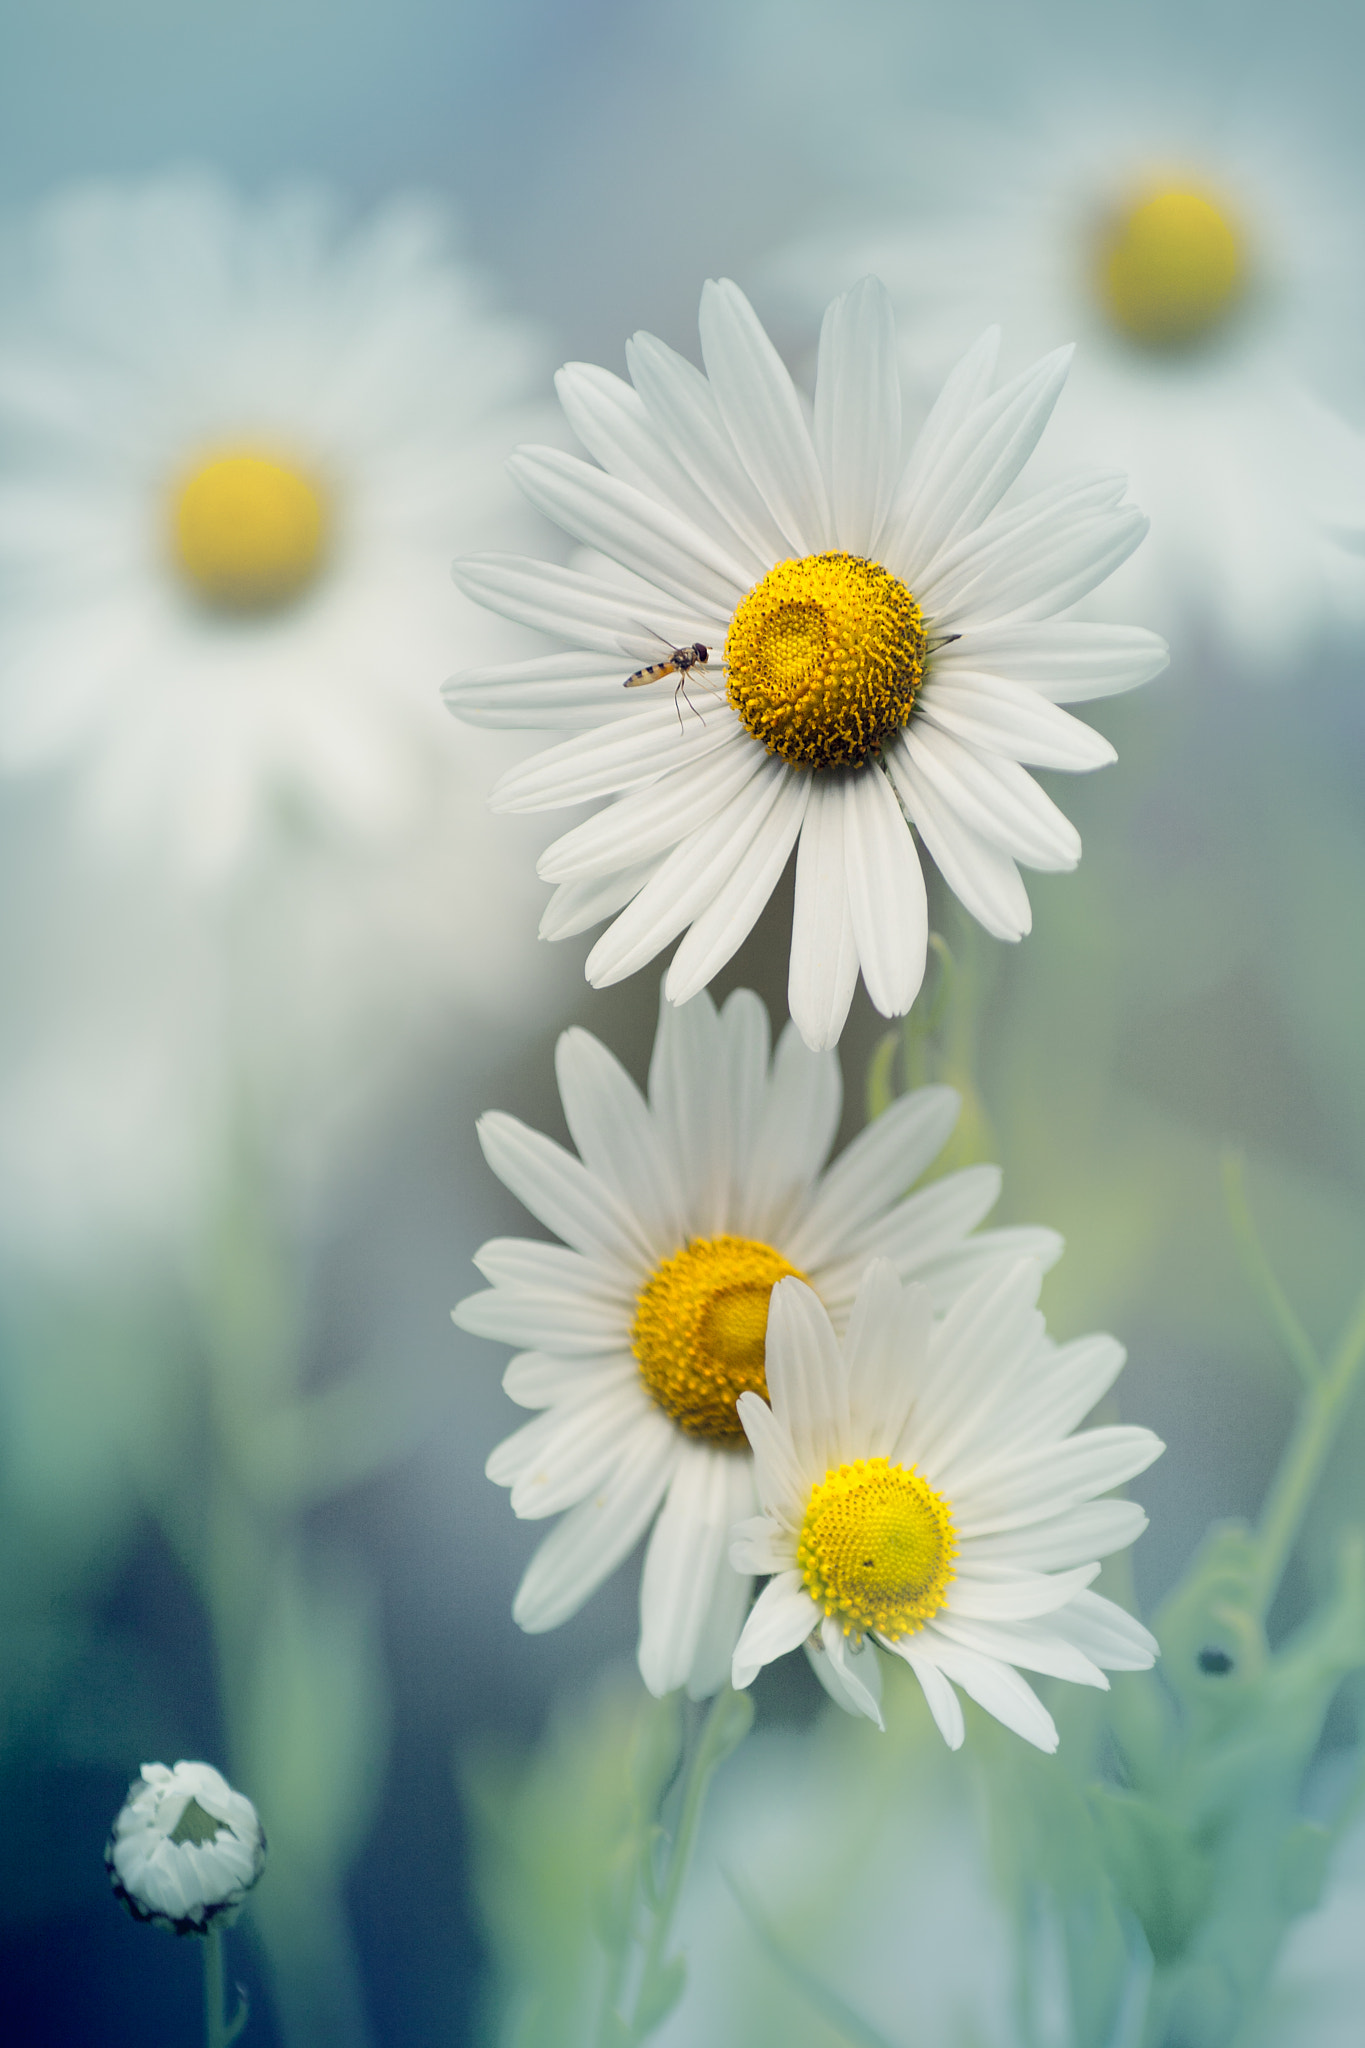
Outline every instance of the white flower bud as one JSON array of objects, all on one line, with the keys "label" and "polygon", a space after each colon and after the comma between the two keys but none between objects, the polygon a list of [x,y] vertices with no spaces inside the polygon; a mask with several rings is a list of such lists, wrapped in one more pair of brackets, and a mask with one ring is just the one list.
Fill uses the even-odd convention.
[{"label": "white flower bud", "polygon": [[115,1821],[104,1856],[114,1890],[135,1917],[162,1925],[179,1934],[203,1933],[211,1920],[238,1907],[265,1867],[266,1843],[254,1806],[208,1764],[180,1760],[172,1769],[160,1764],[144,1765]]}]

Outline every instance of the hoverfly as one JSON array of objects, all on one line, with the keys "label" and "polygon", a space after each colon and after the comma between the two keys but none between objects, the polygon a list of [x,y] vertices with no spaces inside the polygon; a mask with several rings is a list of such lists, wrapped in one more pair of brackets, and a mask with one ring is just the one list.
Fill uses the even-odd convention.
[{"label": "hoverfly", "polygon": [[[699,641],[670,649],[665,658],[641,668],[625,679],[624,688],[633,688],[656,682],[674,674],[678,677],[674,695],[676,706],[680,695],[691,710],[695,709],[686,697],[686,681],[692,670],[707,668],[710,659],[708,647]],[[678,717],[681,725],[681,708]]]}]

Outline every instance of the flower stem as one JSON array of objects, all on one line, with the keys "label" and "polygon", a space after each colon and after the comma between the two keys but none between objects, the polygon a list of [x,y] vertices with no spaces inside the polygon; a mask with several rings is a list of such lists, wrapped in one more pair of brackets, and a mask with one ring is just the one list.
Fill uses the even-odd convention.
[{"label": "flower stem", "polygon": [[1362,1290],[1321,1379],[1305,1384],[1295,1425],[1268,1492],[1257,1529],[1259,1554],[1255,1588],[1260,1613],[1264,1616],[1271,1605],[1337,1433],[1337,1429],[1365,1359],[1365,1294]]},{"label": "flower stem", "polygon": [[687,1758],[681,1783],[678,1821],[669,1846],[666,1870],[645,1946],[643,1962],[626,2037],[633,2046],[646,2040],[671,2010],[682,1990],[682,1959],[667,1957],[673,1921],[690,1864],[709,1787],[717,1767],[734,1751],[752,1723],[753,1708],[750,1695],[725,1687],[712,1702]]},{"label": "flower stem", "polygon": [[216,1921],[210,1921],[206,1929],[203,1943],[204,1965],[205,2029],[207,2048],[225,2048],[229,2037],[224,2016],[225,1988],[221,1930]]}]

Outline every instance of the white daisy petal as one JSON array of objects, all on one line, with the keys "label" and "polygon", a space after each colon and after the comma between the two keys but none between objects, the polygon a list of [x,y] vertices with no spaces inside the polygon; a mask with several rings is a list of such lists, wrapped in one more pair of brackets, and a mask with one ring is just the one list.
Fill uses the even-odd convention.
[{"label": "white daisy petal", "polygon": [[788,994],[790,1015],[811,1049],[824,1049],[838,1042],[858,978],[858,957],[846,882],[843,777],[832,773],[812,781],[798,846]]},{"label": "white daisy petal", "polygon": [[1127,691],[1159,675],[1168,665],[1169,651],[1160,636],[1140,628],[1050,619],[1044,622],[977,625],[962,630],[958,641],[940,649],[934,659],[934,673],[947,679],[959,668],[976,673],[986,673],[1027,686],[1055,704],[1084,701]]},{"label": "white daisy petal", "polygon": [[885,1648],[901,1656],[917,1678],[936,1725],[950,1750],[960,1749],[965,1738],[965,1723],[960,1702],[952,1686],[940,1668],[929,1658],[918,1654],[913,1645],[913,1639],[890,1640],[879,1638]]},{"label": "white daisy petal", "polygon": [[530,723],[547,728],[591,725],[607,718],[627,715],[635,709],[623,688],[625,660],[589,654],[567,653],[463,671],[441,687],[447,707],[464,723],[488,728],[517,727]]},{"label": "white daisy petal", "polygon": [[1036,446],[1065,381],[1074,350],[1068,347],[1055,351],[975,407],[944,442],[935,461],[918,479],[918,488],[898,530],[888,531],[884,545],[888,567],[905,576],[921,599],[926,567],[965,533],[971,532],[986,519],[1013,483]]},{"label": "white daisy petal", "polygon": [[1106,1691],[1109,1683],[1100,1668],[1073,1644],[1035,1623],[1009,1620],[985,1620],[957,1615],[950,1607],[941,1612],[931,1624],[937,1644],[946,1642],[978,1652],[982,1656]]},{"label": "white daisy petal", "polygon": [[[717,1574],[712,1599],[699,1634],[686,1685],[690,1698],[708,1698],[728,1683],[733,1652],[749,1610],[753,1585],[752,1575],[741,1570],[722,1568]],[[729,1490],[726,1518],[731,1524],[754,1507],[753,1472],[747,1459],[732,1452],[727,1458],[726,1477]]]},{"label": "white daisy petal", "polygon": [[548,847],[537,863],[538,875],[551,882],[617,873],[631,863],[663,854],[712,817],[758,773],[768,758],[756,744],[721,746],[683,774],[667,773],[644,788],[613,801]]},{"label": "white daisy petal", "polygon": [[726,1086],[714,1084],[717,1074],[725,1078],[728,1065],[725,1035],[711,998],[703,993],[685,1005],[674,1006],[662,1001],[649,1075],[649,1101],[662,1135],[679,1168],[693,1236],[713,1236],[725,1227],[731,1171],[733,1133]]},{"label": "white daisy petal", "polygon": [[931,1626],[916,1643],[917,1655],[925,1662],[932,1660],[944,1676],[957,1684],[984,1709],[1036,1747],[1050,1754],[1056,1751],[1059,1739],[1054,1721],[1026,1681],[1010,1665],[974,1649],[944,1639]]},{"label": "white daisy petal", "polygon": [[680,1455],[679,1440],[662,1415],[653,1410],[639,1421],[634,1438],[623,1445],[617,1471],[607,1483],[567,1512],[539,1546],[524,1575],[513,1604],[513,1618],[529,1633],[543,1633],[572,1617],[631,1550],[654,1515]]},{"label": "white daisy petal", "polygon": [[845,1334],[848,1392],[848,1432],[839,1452],[842,1460],[891,1454],[906,1422],[927,1357],[931,1317],[928,1295],[920,1288],[901,1289],[894,1265],[877,1258],[866,1267]]},{"label": "white daisy petal", "polygon": [[965,1555],[959,1564],[943,1612],[949,1616],[978,1620],[1029,1620],[1054,1613],[1092,1583],[1100,1568],[1096,1561],[1053,1575],[1028,1573],[1002,1565],[973,1564]]},{"label": "white daisy petal", "polygon": [[621,685],[636,662],[658,659],[660,645],[684,644],[728,615],[707,605],[689,604],[681,608],[661,591],[628,594],[601,578],[555,564],[509,555],[474,555],[457,560],[452,571],[457,586],[476,601],[521,624],[573,641],[579,646],[619,658]]},{"label": "white daisy petal", "polygon": [[493,1172],[537,1219],[586,1256],[601,1258],[628,1282],[651,1262],[649,1245],[629,1212],[575,1159],[554,1142],[503,1112],[489,1112],[479,1119],[477,1130],[484,1156]]},{"label": "white daisy petal", "polygon": [[717,542],[670,507],[570,455],[551,448],[522,448],[509,460],[509,472],[534,505],[584,545],[594,547],[648,581],[676,603],[705,616],[726,617],[751,583],[748,574]]},{"label": "white daisy petal", "polygon": [[842,1107],[842,1084],[837,1058],[832,1051],[812,1051],[793,1023],[787,1024],[778,1042],[771,1077],[750,1155],[738,1162],[739,1183],[736,1193],[736,1222],[755,1236],[770,1240],[786,1234],[793,1216],[823,1166],[833,1142]]},{"label": "white daisy petal", "polygon": [[740,1395],[736,1410],[754,1455],[756,1485],[763,1507],[793,1528],[798,1525],[805,1511],[810,1489],[789,1430],[758,1395],[749,1390]]},{"label": "white daisy petal", "polygon": [[1079,833],[1019,764],[982,754],[926,724],[910,726],[898,737],[892,757],[898,764],[897,782],[904,781],[910,806],[917,807],[921,785],[952,806],[972,830],[1026,864],[1043,870],[1064,871],[1076,866],[1081,854]]},{"label": "white daisy petal", "polygon": [[503,1375],[503,1389],[514,1402],[526,1408],[543,1409],[566,1399],[573,1399],[589,1382],[605,1384],[613,1378],[622,1384],[639,1376],[635,1359],[625,1352],[587,1361],[546,1352],[521,1352],[510,1361]]},{"label": "white daisy petal", "polygon": [[882,1244],[867,1250],[864,1235],[924,1172],[949,1139],[960,1111],[960,1098],[952,1088],[933,1084],[898,1098],[851,1143],[829,1171],[790,1233],[790,1258],[803,1267],[822,1267],[856,1246],[865,1260],[882,1254]]},{"label": "white daisy petal", "polygon": [[653,336],[641,332],[627,344],[627,359],[632,379],[645,402],[652,423],[664,446],[716,510],[737,555],[755,564],[755,581],[785,550],[785,541],[778,523],[740,461],[723,422],[712,386],[697,368]]},{"label": "white daisy petal", "polygon": [[922,871],[908,824],[886,775],[874,771],[849,780],[844,803],[846,884],[854,939],[865,984],[874,1006],[886,1017],[906,1014],[923,981],[928,935],[928,910]]},{"label": "white daisy petal", "polygon": [[1154,1635],[1125,1610],[1103,1596],[1086,1591],[1050,1619],[1050,1627],[1055,1634],[1072,1644],[1098,1667],[1108,1670],[1149,1670],[1161,1649]]},{"label": "white daisy petal", "polygon": [[[749,989],[734,989],[727,998],[719,1015],[726,1052],[732,1163],[746,1158],[755,1141],[767,1095],[771,1050],[771,1028],[767,1011],[761,1000]],[[726,1229],[740,1227],[735,1213],[738,1175],[732,1168],[726,1212]]]},{"label": "white daisy petal", "polygon": [[486,1476],[495,1484],[510,1487],[512,1511],[522,1519],[542,1519],[574,1505],[610,1478],[628,1447],[632,1446],[642,1418],[650,1409],[636,1379],[616,1381],[586,1398],[560,1403],[536,1416],[496,1448],[485,1465]]},{"label": "white daisy petal", "polygon": [[730,280],[708,281],[703,290],[699,320],[703,358],[722,419],[741,461],[793,549],[805,555],[830,546],[833,540],[827,495],[810,433],[791,378],[743,293]]},{"label": "white daisy petal", "polygon": [[628,1308],[633,1298],[630,1288],[623,1287],[619,1277],[566,1246],[525,1239],[503,1238],[487,1240],[474,1255],[474,1264],[492,1287],[525,1288],[538,1293],[558,1292],[587,1297],[608,1306]]},{"label": "white daisy petal", "polygon": [[1008,618],[1042,621],[1091,590],[1138,546],[1149,523],[1136,507],[1121,503],[1125,477],[1099,477],[1084,483],[1057,486],[997,515],[944,550],[920,576],[915,594],[939,633]]},{"label": "white daisy petal", "polygon": [[1033,1571],[1061,1570],[1080,1562],[1104,1557],[1133,1543],[1148,1525],[1148,1517],[1139,1504],[1126,1500],[1111,1498],[1087,1501],[1043,1521],[999,1535],[972,1538],[963,1551],[975,1559],[1007,1561]]},{"label": "white daisy petal", "polygon": [[562,883],[555,888],[542,916],[538,933],[543,939],[556,939],[576,935],[591,928],[617,912],[638,893],[659,869],[665,856],[661,855],[654,859],[619,870],[614,874]]},{"label": "white daisy petal", "polygon": [[[606,470],[665,505],[675,507],[702,530],[715,521],[716,507],[664,443],[640,391],[597,365],[573,363],[564,366],[556,376],[556,390],[570,426],[595,460]],[[725,537],[728,552],[756,578],[767,565],[734,528]]]},{"label": "white daisy petal", "polygon": [[[854,1249],[843,1257],[817,1263],[821,1295],[832,1312],[852,1302],[870,1258],[889,1260],[902,1280],[916,1278],[942,1254],[958,1250],[964,1237],[993,1207],[1000,1193],[1000,1169],[983,1165],[945,1176],[897,1203],[880,1216],[869,1216],[853,1240]],[[923,1158],[917,1171],[922,1172],[930,1161]]]},{"label": "white daisy petal", "polygon": [[952,367],[913,444],[887,526],[880,543],[883,553],[913,516],[918,522],[930,498],[934,474],[952,469],[946,454],[956,444],[961,428],[986,399],[998,360],[1002,330],[990,325]]},{"label": "white daisy petal", "polygon": [[748,1685],[764,1665],[798,1646],[820,1623],[820,1612],[801,1583],[800,1575],[795,1571],[775,1576],[757,1597],[735,1648],[732,1665],[732,1683],[737,1689]]},{"label": "white daisy petal", "polygon": [[958,1483],[954,1503],[963,1537],[1025,1528],[1061,1507],[1119,1485],[1146,1469],[1165,1447],[1148,1429],[1114,1425],[1093,1430],[1054,1446],[1045,1460],[1036,1454],[1011,1463],[1002,1460]]},{"label": "white daisy petal", "polygon": [[458,1326],[471,1334],[530,1348],[553,1348],[566,1356],[597,1356],[620,1347],[627,1323],[620,1309],[596,1299],[566,1292],[497,1287],[465,1297],[451,1313]]},{"label": "white daisy petal", "polygon": [[[729,1555],[731,1564],[736,1573],[775,1575],[796,1568],[795,1544],[790,1531],[775,1522],[765,1513],[738,1522],[731,1530]],[[763,1406],[756,1395],[741,1397],[753,1404]]]},{"label": "white daisy petal", "polygon": [[832,1325],[816,1294],[802,1282],[788,1277],[775,1285],[770,1298],[767,1340],[766,1369],[772,1412],[789,1435],[799,1464],[805,1469],[823,1469],[838,1458],[838,1446],[847,1436],[847,1386]]},{"label": "white daisy petal", "polygon": [[669,1256],[685,1236],[684,1201],[672,1160],[641,1093],[619,1062],[593,1035],[577,1027],[562,1034],[556,1047],[555,1070],[566,1122],[583,1164],[618,1196],[624,1208],[637,1218],[657,1257]]},{"label": "white daisy petal", "polygon": [[814,408],[814,439],[831,507],[832,529],[839,546],[858,556],[871,555],[887,518],[899,480],[901,456],[901,396],[893,317],[889,298],[880,280],[868,277],[833,302],[826,311],[820,337]]},{"label": "white daisy petal", "polygon": [[865,1640],[855,1651],[838,1622],[831,1617],[825,1617],[819,1634],[824,1656],[809,1645],[810,1661],[830,1693],[846,1710],[857,1713],[870,1720],[882,1731],[885,1726],[881,1710],[881,1667],[871,1643]]},{"label": "white daisy petal", "polygon": [[552,748],[503,776],[495,787],[490,803],[496,811],[531,811],[563,807],[654,782],[666,773],[677,773],[721,747],[736,745],[736,727],[728,708],[697,704],[692,722],[680,727],[671,697],[606,726],[603,730],[585,733]]},{"label": "white daisy petal", "polygon": [[1031,929],[1031,906],[1013,858],[1004,849],[973,831],[939,790],[932,774],[917,772],[906,753],[898,748],[889,753],[885,764],[902,802],[945,881],[972,916],[992,935],[1007,942],[1018,940]]},{"label": "white daisy petal", "polygon": [[910,1276],[926,1285],[936,1312],[943,1312],[990,1266],[1026,1259],[1037,1263],[1045,1273],[1055,1264],[1064,1249],[1064,1241],[1058,1233],[1039,1226],[1017,1226],[980,1232],[967,1242],[916,1265]]},{"label": "white daisy petal", "polygon": [[968,744],[1032,765],[1085,772],[1117,760],[1116,751],[1108,740],[1025,686],[1009,684],[986,674],[955,669],[948,678],[932,677],[916,702],[918,715]]},{"label": "white daisy petal", "polygon": [[732,957],[752,929],[782,875],[804,820],[810,789],[809,778],[780,777],[776,796],[747,852],[704,909],[698,914],[677,949],[665,984],[669,1001],[684,1004],[697,994]]},{"label": "white daisy petal", "polygon": [[744,861],[784,791],[785,773],[781,763],[766,759],[741,790],[675,848],[655,874],[590,951],[585,971],[594,988],[609,986],[631,974],[655,956],[715,899],[738,864]]},{"label": "white daisy petal", "polygon": [[735,1454],[698,1444],[683,1450],[647,1547],[640,1593],[641,1628],[638,1655],[640,1672],[648,1689],[659,1697],[684,1685],[691,1671],[702,1632],[714,1603],[718,1578],[731,1572],[725,1553],[729,1529],[729,1469]]}]

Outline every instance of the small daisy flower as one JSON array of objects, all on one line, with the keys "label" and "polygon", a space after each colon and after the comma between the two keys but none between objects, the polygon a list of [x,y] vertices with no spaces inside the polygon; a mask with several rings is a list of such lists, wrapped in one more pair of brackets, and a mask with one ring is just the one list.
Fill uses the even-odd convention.
[{"label": "small daisy flower", "polygon": [[145,1764],[116,1820],[104,1856],[113,1889],[133,1915],[183,1934],[203,1933],[214,1919],[233,1913],[262,1874],[266,1855],[265,1839],[253,1804],[206,1763],[179,1761],[172,1769],[160,1764]]},{"label": "small daisy flower", "polygon": [[[1287,130],[1278,76],[1229,94],[1220,47],[1217,78],[1174,89],[1167,71],[1155,91],[1107,77],[1074,80],[1059,121],[1055,79],[1032,111],[1016,103],[1011,120],[963,129],[928,112],[914,123],[921,172],[913,184],[879,158],[864,174],[877,193],[881,223],[869,229],[862,204],[854,224],[800,247],[781,264],[796,303],[815,311],[822,276],[844,275],[850,261],[875,267],[889,286],[921,379],[931,379],[988,317],[1030,351],[1078,339],[1077,368],[1039,464],[1046,481],[1099,458],[1122,466],[1153,523],[1152,539],[1084,609],[1097,618],[1138,612],[1170,633],[1211,635],[1252,674],[1273,675],[1321,644],[1325,629],[1365,617],[1365,570],[1340,541],[1365,523],[1365,465],[1359,441],[1321,400],[1320,391],[1355,389],[1363,298],[1354,166],[1331,165]],[[902,190],[899,218],[887,218],[886,195]]]},{"label": "small daisy flower", "polygon": [[[494,555],[456,565],[462,588],[510,617],[558,636],[565,650],[524,664],[467,672],[446,687],[452,710],[477,724],[590,727],[502,778],[494,807],[523,812],[615,799],[548,848],[538,870],[557,885],[541,931],[562,938],[619,913],[587,957],[588,980],[600,987],[627,977],[684,932],[665,985],[675,1003],[695,995],[742,944],[796,847],[789,1009],[810,1046],[837,1043],[860,970],[873,1003],[886,1016],[908,1011],[924,975],[928,912],[912,824],[954,891],[992,933],[1017,940],[1031,920],[1016,864],[1067,870],[1080,858],[1079,837],[1024,765],[1088,770],[1114,758],[1110,744],[1059,707],[1141,683],[1165,665],[1165,648],[1148,632],[1054,620],[1129,554],[1146,529],[1119,476],[1094,477],[1000,508],[1044,429],[1067,372],[1066,349],[993,391],[997,336],[988,334],[960,362],[905,456],[891,307],[881,284],[869,278],[830,306],[822,329],[813,421],[744,295],[729,281],[705,286],[699,315],[706,375],[647,334],[627,348],[632,385],[584,364],[562,369],[557,385],[571,425],[599,466],[549,448],[520,450],[512,470],[533,503],[608,563],[601,573]],[[699,646],[717,661],[659,681],[644,708],[621,688],[629,670]]]},{"label": "small daisy flower", "polygon": [[[490,640],[488,616],[449,587],[449,555],[499,524],[512,542],[524,516],[502,505],[504,452],[529,417],[522,404],[535,349],[448,254],[448,226],[435,208],[407,199],[350,228],[324,194],[300,191],[248,203],[205,176],[75,188],[39,208],[18,244],[0,349],[0,763],[12,771],[67,770],[80,816],[100,844],[202,882],[230,879],[273,844],[331,835],[384,848],[461,811],[455,797],[471,768],[434,699],[454,635],[478,658],[516,651],[516,635]],[[466,859],[478,857],[478,828],[464,825]]]},{"label": "small daisy flower", "polygon": [[743,1389],[764,1390],[765,1333],[771,1290],[784,1275],[804,1278],[842,1326],[867,1257],[880,1253],[947,1305],[983,1266],[1011,1253],[1056,1259],[1061,1241],[1044,1229],[973,1231],[999,1195],[999,1169],[975,1166],[908,1193],[947,1140],[959,1110],[953,1090],[929,1086],[897,1101],[825,1169],[842,1102],[837,1058],[809,1050],[789,1025],[770,1064],[768,1015],[752,992],[736,991],[718,1015],[708,995],[662,1011],[645,1098],[606,1047],[581,1028],[560,1037],[555,1064],[564,1112],[579,1158],[505,1114],[485,1115],[478,1130],[491,1169],[563,1243],[493,1239],[475,1257],[491,1288],[460,1303],[454,1318],[466,1331],[529,1347],[509,1364],[503,1386],[515,1402],[544,1412],[495,1449],[486,1468],[524,1518],[564,1514],[527,1567],[512,1610],[521,1627],[539,1633],[571,1618],[653,1524],[642,1573],[639,1663],[646,1684],[658,1695],[684,1685],[701,1697],[722,1685],[751,1586],[726,1563],[728,1529],[755,1506],[751,1460],[734,1405]]},{"label": "small daisy flower", "polygon": [[1016,1666],[1107,1689],[1106,1669],[1146,1669],[1157,1654],[1154,1637],[1122,1609],[1088,1590],[1103,1556],[1131,1543],[1147,1524],[1136,1503],[1096,1498],[1146,1468],[1164,1447],[1146,1428],[1113,1426],[1073,1433],[1118,1375],[1125,1353],[1110,1336],[1092,1336],[1059,1348],[1048,1340],[1036,1303],[1043,1270],[1033,1260],[1003,1261],[978,1277],[935,1326],[926,1289],[902,1286],[895,1266],[878,1258],[865,1271],[842,1344],[816,1292],[788,1277],[773,1290],[767,1341],[768,1402],[746,1389],[737,1408],[753,1453],[762,1514],[736,1530],[730,1554],[737,1573],[771,1573],[733,1653],[733,1684],[745,1687],[765,1664],[802,1644],[835,1700],[881,1725],[878,1645],[908,1663],[950,1748],[964,1740],[958,1685],[987,1711],[1043,1750],[1056,1749],[1056,1725]]}]

